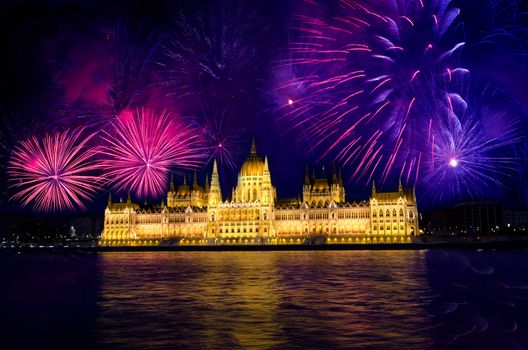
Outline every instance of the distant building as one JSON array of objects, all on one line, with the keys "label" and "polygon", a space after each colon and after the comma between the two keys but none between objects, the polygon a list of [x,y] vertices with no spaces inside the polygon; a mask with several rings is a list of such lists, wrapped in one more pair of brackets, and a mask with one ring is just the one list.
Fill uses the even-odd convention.
[{"label": "distant building", "polygon": [[396,192],[379,192],[374,184],[369,202],[345,202],[345,191],[340,174],[334,169],[331,179],[310,177],[307,170],[302,191],[302,200],[292,200],[278,201],[272,181],[267,157],[260,159],[253,142],[250,154],[242,165],[236,187],[232,190],[231,199],[222,200],[219,178],[216,162],[214,162],[211,183],[206,179],[204,186],[199,185],[196,176],[190,186],[185,178],[183,185],[176,188],[172,179],[166,201],[158,206],[144,207],[132,202],[129,196],[126,202],[114,203],[110,198],[105,212],[104,227],[100,240],[100,246],[156,245],[165,240],[173,240],[182,245],[267,244],[300,244],[322,242],[329,244],[350,243],[411,243],[411,236],[419,232],[417,205],[414,190],[402,188],[401,182]]},{"label": "distant building", "polygon": [[515,210],[505,210],[504,213],[504,222],[507,226],[508,227],[523,227],[528,226],[528,211],[524,210],[525,211]]},{"label": "distant building", "polygon": [[467,202],[458,204],[455,207],[461,216],[461,224],[468,230],[468,234],[476,234],[487,235],[494,234],[503,224],[503,208],[499,203],[493,202]]},{"label": "distant building", "polygon": [[478,201],[474,202],[467,202],[456,204],[453,208],[438,209],[424,215],[423,225],[426,232],[436,234],[476,235],[492,235],[497,233],[500,229],[504,227],[504,217],[502,205],[496,202],[484,201]]}]

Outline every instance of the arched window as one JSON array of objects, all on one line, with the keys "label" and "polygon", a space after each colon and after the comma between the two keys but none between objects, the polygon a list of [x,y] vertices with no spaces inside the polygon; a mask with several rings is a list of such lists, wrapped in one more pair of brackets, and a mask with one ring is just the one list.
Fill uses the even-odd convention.
[{"label": "arched window", "polygon": [[388,208],[386,211],[386,217],[390,217],[390,211]]},{"label": "arched window", "polygon": [[396,211],[397,210],[393,209],[393,217],[396,217]]},{"label": "arched window", "polygon": [[414,218],[414,214],[412,210],[410,210],[409,213],[409,218],[412,218],[410,219]]},{"label": "arched window", "polygon": [[373,217],[377,217],[377,215],[376,211],[373,211]]},{"label": "arched window", "polygon": [[404,213],[403,215],[403,209],[400,209],[399,212],[399,216],[402,217],[403,217]]},{"label": "arched window", "polygon": [[213,212],[211,216],[211,221],[215,221],[215,215]]},{"label": "arched window", "polygon": [[383,212],[381,208],[379,211],[379,216],[382,217],[383,217]]},{"label": "arched window", "polygon": [[267,212],[264,212],[264,214],[263,219],[266,220],[267,220]]}]

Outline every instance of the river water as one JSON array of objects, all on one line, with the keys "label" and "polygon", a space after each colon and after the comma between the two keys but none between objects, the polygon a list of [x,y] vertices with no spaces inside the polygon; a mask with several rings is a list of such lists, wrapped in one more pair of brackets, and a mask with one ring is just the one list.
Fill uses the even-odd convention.
[{"label": "river water", "polygon": [[466,349],[528,349],[528,251],[512,251],[428,250],[420,251],[165,252],[115,252],[66,254],[8,253],[0,254],[1,289],[0,348],[73,349],[308,349],[323,348],[422,349],[427,348]]}]

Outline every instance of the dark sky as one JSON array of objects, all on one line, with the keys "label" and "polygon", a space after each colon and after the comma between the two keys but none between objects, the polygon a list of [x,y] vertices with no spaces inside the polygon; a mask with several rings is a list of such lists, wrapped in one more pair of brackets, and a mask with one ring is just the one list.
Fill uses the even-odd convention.
[{"label": "dark sky", "polygon": [[[183,114],[214,114],[219,109],[228,114],[227,120],[239,133],[232,131],[236,151],[235,162],[240,165],[249,149],[252,137],[256,137],[259,154],[269,156],[273,181],[280,197],[294,197],[300,194],[306,162],[317,165],[319,173],[324,162],[329,170],[330,160],[317,162],[319,156],[306,152],[309,147],[295,142],[275,113],[270,91],[273,87],[272,62],[279,57],[293,35],[292,17],[302,3],[297,1],[220,1],[216,2],[138,1],[2,1],[0,5],[0,112],[2,120],[0,139],[4,169],[13,146],[19,140],[44,130],[58,129],[80,125],[80,114],[112,113],[107,111],[95,113],[92,108],[98,97],[97,87],[109,83],[108,67],[115,64],[115,53],[123,51],[141,61],[149,60],[145,79],[130,74],[127,88],[151,90],[148,94],[130,103],[130,91],[120,92],[115,96],[109,109],[155,102],[171,104],[171,99],[161,102],[155,95],[157,79],[163,80],[156,71],[156,64],[163,61],[159,52],[172,41],[178,40],[196,52],[204,51],[215,59],[215,55],[183,35],[181,31],[195,27],[213,33],[221,29],[239,45],[234,47],[242,53],[226,57],[234,67],[223,80],[225,85],[212,84],[190,85],[192,89],[203,89],[205,97],[187,110],[178,109]],[[482,46],[468,47],[463,58],[465,64],[478,71],[478,90],[490,85],[513,99],[518,116],[524,119],[528,108],[528,81],[525,67],[524,34],[514,32],[510,51]],[[458,1],[453,4],[460,7],[466,41],[476,41],[485,32],[519,23],[519,14],[527,5],[521,1],[503,1],[512,5],[494,8],[471,1]],[[516,207],[526,206],[526,174],[521,168],[522,174],[514,173],[500,192],[490,191],[487,199],[501,199]],[[348,199],[366,199],[370,190],[365,181],[356,181],[347,176],[355,169],[344,167]],[[7,189],[5,171],[2,170],[3,210],[17,208],[17,204],[6,201],[13,193]],[[223,169],[222,174],[225,194],[236,176],[236,169]],[[103,192],[88,209],[94,212],[101,212],[109,192]],[[397,185],[397,178],[392,178],[384,186],[389,190]],[[78,93],[84,94],[85,101],[78,102]],[[526,157],[522,148],[519,158]],[[187,81],[193,80],[191,71]],[[221,100],[220,107],[214,98]]]}]

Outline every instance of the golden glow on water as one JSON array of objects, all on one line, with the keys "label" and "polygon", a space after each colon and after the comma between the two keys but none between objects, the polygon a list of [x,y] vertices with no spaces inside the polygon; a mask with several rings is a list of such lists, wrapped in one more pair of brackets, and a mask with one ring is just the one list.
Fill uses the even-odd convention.
[{"label": "golden glow on water", "polygon": [[430,344],[426,336],[416,330],[430,328],[425,309],[426,300],[421,297],[429,293],[425,273],[423,253],[405,251],[335,251],[271,252],[175,252],[158,253],[114,252],[101,254],[101,286],[96,337],[104,347],[129,347],[133,344],[163,348],[179,346],[193,348],[278,348],[299,346],[344,348],[368,346],[381,347],[396,343],[403,346],[421,348]]}]

